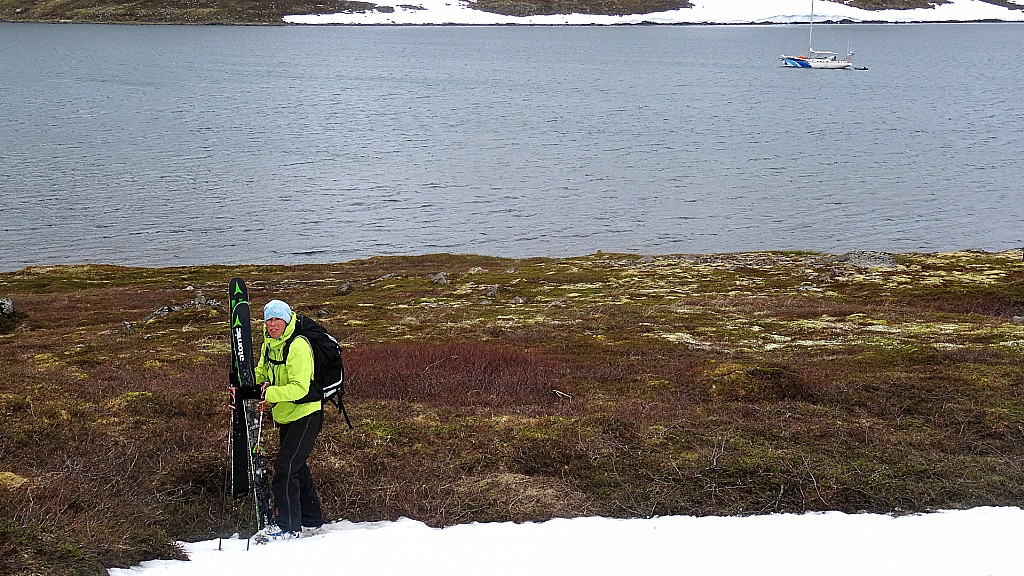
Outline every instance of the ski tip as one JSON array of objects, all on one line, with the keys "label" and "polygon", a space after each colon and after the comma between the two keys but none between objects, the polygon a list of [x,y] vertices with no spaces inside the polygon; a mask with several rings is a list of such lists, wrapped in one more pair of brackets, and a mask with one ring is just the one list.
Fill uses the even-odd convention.
[{"label": "ski tip", "polygon": [[244,281],[240,278],[235,277],[229,281],[228,294],[230,305],[230,311],[233,313],[236,307],[241,304],[248,305],[248,292]]}]

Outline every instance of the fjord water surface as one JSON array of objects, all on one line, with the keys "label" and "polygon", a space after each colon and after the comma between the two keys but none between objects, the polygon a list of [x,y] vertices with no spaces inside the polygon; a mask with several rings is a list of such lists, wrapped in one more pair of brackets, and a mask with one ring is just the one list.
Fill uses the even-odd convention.
[{"label": "fjord water surface", "polygon": [[653,254],[793,249],[839,252],[857,249],[908,251],[1019,248],[1024,166],[1024,76],[1007,63],[1018,57],[1024,28],[1021,24],[843,25],[816,32],[816,42],[854,48],[863,71],[810,71],[779,68],[777,56],[806,46],[806,29],[799,26],[480,27],[211,27],[0,24],[0,69],[0,190],[5,211],[0,229],[0,270],[41,264],[103,262],[136,265],[332,262],[376,255],[448,252],[522,256],[567,256],[603,250]]}]

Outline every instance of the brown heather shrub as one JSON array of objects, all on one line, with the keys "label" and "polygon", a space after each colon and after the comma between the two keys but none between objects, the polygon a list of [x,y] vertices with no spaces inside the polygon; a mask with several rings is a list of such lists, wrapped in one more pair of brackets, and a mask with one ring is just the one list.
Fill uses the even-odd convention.
[{"label": "brown heather shrub", "polygon": [[0,314],[0,334],[5,334],[10,333],[29,320],[29,317],[24,313],[16,309],[12,314]]},{"label": "brown heather shrub", "polygon": [[551,390],[562,385],[567,368],[559,361],[546,353],[491,343],[461,342],[398,342],[400,343],[369,344],[346,351],[347,391],[355,397],[462,406],[498,406],[548,404],[556,397]]},{"label": "brown heather shrub", "polygon": [[675,402],[670,397],[654,401],[637,399],[629,400],[623,400],[616,402],[607,408],[609,413],[622,420],[647,425],[662,422],[671,422],[679,419],[690,410],[690,403],[685,401]]},{"label": "brown heather shrub", "polygon": [[[27,482],[15,489],[0,490],[0,504],[31,538],[27,544],[31,552],[23,558],[27,567],[37,563],[47,567],[46,574],[101,574],[103,566],[130,566],[148,557],[182,558],[163,527],[167,519],[154,508],[148,480],[160,473],[152,467],[159,449],[145,440],[115,439],[99,440],[72,432],[61,436],[72,438],[73,445],[49,442],[57,438],[37,438],[47,449],[34,451],[29,457],[33,462],[22,465],[24,456],[10,463],[27,476]],[[53,555],[75,559],[69,563],[55,562]],[[62,535],[52,548],[48,543],[54,535]]]},{"label": "brown heather shrub", "polygon": [[996,294],[985,291],[973,291],[954,294],[924,295],[919,305],[922,309],[937,312],[944,312],[960,314],[974,314],[1004,318],[1019,315],[1024,311],[1024,290],[1018,289],[1019,295]]},{"label": "brown heather shrub", "polygon": [[[171,378],[158,367],[146,368],[133,358],[120,361],[99,358],[100,351],[90,344],[69,347],[68,351],[35,361],[19,363],[20,378],[26,383],[22,395],[3,395],[0,409],[6,425],[0,429],[0,456],[6,469],[28,480],[16,488],[0,489],[0,505],[25,532],[22,547],[29,549],[19,573],[34,573],[33,565],[48,566],[46,574],[102,574],[104,566],[129,566],[150,557],[180,557],[170,534],[211,535],[208,503],[219,493],[223,456],[203,457],[215,450],[220,454],[223,423],[205,417],[211,410],[210,384],[222,379],[209,373],[212,363],[184,378]],[[210,474],[186,471],[205,464],[217,479],[211,482]],[[53,541],[52,534],[62,535],[59,541]]]}]

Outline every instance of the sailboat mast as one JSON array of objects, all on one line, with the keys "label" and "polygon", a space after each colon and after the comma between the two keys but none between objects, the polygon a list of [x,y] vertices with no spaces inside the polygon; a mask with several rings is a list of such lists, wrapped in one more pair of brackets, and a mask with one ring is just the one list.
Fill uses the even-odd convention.
[{"label": "sailboat mast", "polygon": [[811,0],[811,10],[809,26],[809,52],[812,53],[814,52],[813,47],[813,33],[814,11],[814,0]]}]

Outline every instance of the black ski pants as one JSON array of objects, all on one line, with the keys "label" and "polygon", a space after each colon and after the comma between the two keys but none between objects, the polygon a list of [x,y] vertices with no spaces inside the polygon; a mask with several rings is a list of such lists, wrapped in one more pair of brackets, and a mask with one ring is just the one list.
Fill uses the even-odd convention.
[{"label": "black ski pants", "polygon": [[280,434],[280,449],[275,461],[272,487],[275,500],[275,513],[279,527],[287,531],[300,531],[302,526],[319,527],[323,522],[320,501],[307,463],[316,439],[322,428],[323,412],[318,411],[291,423],[278,425]]}]

